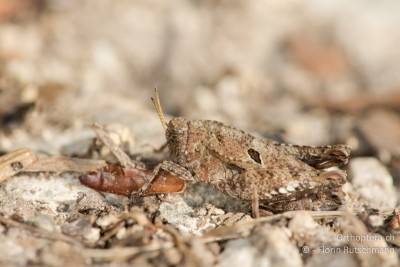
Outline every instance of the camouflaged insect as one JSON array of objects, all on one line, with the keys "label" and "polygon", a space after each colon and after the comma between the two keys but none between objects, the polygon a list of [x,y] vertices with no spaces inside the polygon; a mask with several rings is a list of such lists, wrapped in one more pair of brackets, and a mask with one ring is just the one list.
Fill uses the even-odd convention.
[{"label": "camouflaged insect", "polygon": [[185,180],[193,182],[198,181],[209,183],[224,193],[247,202],[254,201],[254,190],[258,196],[258,201],[261,207],[275,213],[291,210],[335,210],[340,206],[345,195],[341,189],[346,180],[346,173],[341,170],[324,170],[330,167],[343,165],[348,162],[350,154],[350,147],[345,145],[337,145],[317,147],[281,144],[270,140],[255,137],[243,131],[216,121],[202,120],[187,120],[181,117],[174,118],[167,124],[164,119],[157,94],[157,102],[153,101],[165,130],[167,142],[172,162],[163,162],[159,167],[181,177]]}]

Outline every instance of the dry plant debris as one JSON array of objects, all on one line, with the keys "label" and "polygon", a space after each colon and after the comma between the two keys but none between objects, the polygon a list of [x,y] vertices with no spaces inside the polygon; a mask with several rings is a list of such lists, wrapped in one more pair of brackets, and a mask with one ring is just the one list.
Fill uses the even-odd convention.
[{"label": "dry plant debris", "polygon": [[[395,0],[374,3],[339,1],[204,1],[200,2],[130,1],[58,1],[6,0],[0,2],[0,216],[0,266],[308,266],[399,266],[400,230],[399,74],[399,5]],[[204,183],[183,185],[177,176],[167,171],[159,176],[142,195],[128,197],[94,190],[80,183],[91,173],[93,188],[126,195],[141,188],[157,164],[171,159],[163,146],[166,137],[149,100],[156,85],[159,89],[167,122],[173,117],[217,120],[247,131],[258,138],[272,139],[278,142],[309,145],[344,144],[352,147],[346,183],[341,187],[345,195],[335,211],[289,211],[254,219],[251,215],[251,204],[232,198]],[[103,126],[117,149],[110,149],[99,140],[90,125],[95,122]],[[132,179],[115,187],[99,183],[113,177],[121,182],[130,170]],[[163,183],[165,177],[177,182],[172,189]]]}]

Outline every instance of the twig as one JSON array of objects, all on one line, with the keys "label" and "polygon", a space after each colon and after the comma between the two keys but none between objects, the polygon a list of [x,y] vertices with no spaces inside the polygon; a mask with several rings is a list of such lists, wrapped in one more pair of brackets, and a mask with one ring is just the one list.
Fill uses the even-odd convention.
[{"label": "twig", "polygon": [[125,221],[121,220],[123,221],[119,221],[116,225],[114,225],[112,229],[107,232],[96,242],[98,246],[99,245],[104,245],[106,241],[107,241],[115,235],[116,235],[119,230],[125,226]]},{"label": "twig", "polygon": [[104,144],[104,145],[110,149],[113,154],[118,160],[123,167],[135,169],[142,164],[133,160],[119,147],[114,143],[108,134],[103,128],[103,127],[96,123],[95,122],[92,126],[98,137]]},{"label": "twig", "polygon": [[122,261],[132,257],[140,253],[156,251],[168,249],[174,247],[174,242],[167,242],[163,243],[156,243],[138,247],[121,247],[106,249],[83,249],[82,254],[85,258],[89,258],[101,260],[109,260],[111,261],[118,260]]},{"label": "twig", "polygon": [[76,245],[77,244],[81,245],[81,243],[77,240],[58,232],[50,232],[43,229],[26,224],[18,222],[4,216],[0,216],[0,223],[1,223],[9,227],[14,227],[25,230],[29,232],[35,236],[46,239],[55,241],[59,240]]},{"label": "twig", "polygon": [[176,229],[169,225],[158,225],[157,227],[169,233],[173,238],[175,246],[179,249],[184,256],[185,261],[188,266],[192,266],[199,267],[204,265],[202,264],[201,263],[201,259],[190,249],[185,241],[185,239],[180,232],[176,230]]},{"label": "twig", "polygon": [[352,215],[356,215],[356,213],[339,211],[308,211],[300,210],[298,211],[291,211],[280,214],[264,217],[241,223],[238,223],[231,226],[222,227],[212,230],[204,235],[203,237],[199,237],[200,241],[207,243],[232,239],[240,238],[245,236],[249,234],[250,228],[265,223],[270,223],[275,221],[279,221],[283,219],[291,219],[298,214],[303,213],[309,213],[311,217],[315,220],[319,220],[324,219],[330,220],[334,219],[338,217],[342,217]]},{"label": "twig", "polygon": [[0,157],[0,183],[6,180],[20,172],[26,169],[26,168],[37,160],[36,156],[30,149],[26,148],[22,148],[11,152]]},{"label": "twig", "polygon": [[25,172],[54,172],[58,173],[65,172],[79,172],[84,173],[96,170],[106,166],[106,162],[103,160],[97,160],[76,158],[60,157],[50,157],[46,158],[41,158],[22,171]]},{"label": "twig", "polygon": [[0,157],[0,183],[21,172],[54,172],[58,173],[65,172],[77,172],[84,173],[96,170],[106,166],[106,162],[103,160],[98,160],[74,158],[62,157],[51,157],[38,159],[34,153],[29,148],[21,148]]}]

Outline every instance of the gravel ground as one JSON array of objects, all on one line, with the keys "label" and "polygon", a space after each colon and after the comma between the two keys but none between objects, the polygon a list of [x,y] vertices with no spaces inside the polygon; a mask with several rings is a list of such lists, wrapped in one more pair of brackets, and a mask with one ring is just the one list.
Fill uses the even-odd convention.
[{"label": "gravel ground", "polygon": [[107,126],[114,140],[132,158],[150,167],[169,158],[168,150],[158,150],[165,142],[164,132],[150,100],[157,86],[167,120],[178,115],[191,119],[213,119],[232,125],[258,136],[282,142],[303,145],[347,144],[352,147],[352,156],[347,166],[348,180],[343,189],[346,193],[345,201],[338,211],[326,212],[295,211],[252,219],[250,205],[233,199],[204,183],[188,184],[184,192],[136,198],[98,192],[81,184],[78,172],[23,172],[0,183],[0,266],[308,266],[399,266],[400,230],[400,76],[400,3],[389,0],[375,3],[362,1],[239,1],[134,1],[20,0],[1,0],[0,5],[0,156],[25,146],[41,158],[58,156],[115,161],[109,151],[95,144],[95,133],[89,126],[95,122]]}]

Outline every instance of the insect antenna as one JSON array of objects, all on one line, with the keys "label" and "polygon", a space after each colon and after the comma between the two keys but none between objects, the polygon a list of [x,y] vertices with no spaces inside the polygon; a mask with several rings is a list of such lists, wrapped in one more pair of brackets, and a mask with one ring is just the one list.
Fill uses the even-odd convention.
[{"label": "insect antenna", "polygon": [[157,89],[156,87],[155,90],[155,100],[152,96],[151,99],[158,115],[161,123],[165,131],[167,128],[167,124],[164,117],[161,106],[159,96]]}]

